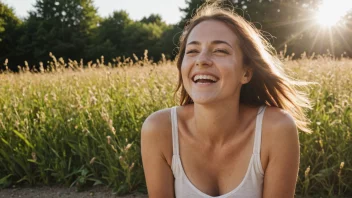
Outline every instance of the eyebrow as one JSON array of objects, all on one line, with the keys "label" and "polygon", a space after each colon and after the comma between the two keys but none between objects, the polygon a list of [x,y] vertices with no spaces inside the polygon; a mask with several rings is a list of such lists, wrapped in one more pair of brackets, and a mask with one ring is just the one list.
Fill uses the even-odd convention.
[{"label": "eyebrow", "polygon": [[[232,46],[228,43],[226,41],[220,40],[215,40],[210,43],[212,44],[225,44],[232,48]],[[192,41],[187,44],[188,45],[200,45],[200,42],[198,41]]]}]

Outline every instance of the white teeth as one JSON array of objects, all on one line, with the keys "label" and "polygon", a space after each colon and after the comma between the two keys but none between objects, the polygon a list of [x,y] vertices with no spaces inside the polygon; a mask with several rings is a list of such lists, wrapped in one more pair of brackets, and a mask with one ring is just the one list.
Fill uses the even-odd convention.
[{"label": "white teeth", "polygon": [[218,80],[213,76],[209,75],[196,75],[195,77],[194,75],[193,81],[196,81],[200,79],[206,79],[211,80],[215,82]]}]

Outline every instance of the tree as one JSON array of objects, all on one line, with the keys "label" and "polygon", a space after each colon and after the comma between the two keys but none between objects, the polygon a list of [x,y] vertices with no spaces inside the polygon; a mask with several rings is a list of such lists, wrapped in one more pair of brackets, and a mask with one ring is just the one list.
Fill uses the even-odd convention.
[{"label": "tree", "polygon": [[[152,14],[150,16],[146,17],[139,21],[132,21],[126,11],[115,11],[113,14],[102,20],[99,27],[95,31],[93,44],[89,46],[87,51],[89,59],[95,59],[103,55],[107,61],[109,61],[118,56],[122,56],[131,57],[134,53],[139,57],[143,56],[146,49],[149,51],[148,56],[153,58],[155,62],[160,59],[162,53],[171,58],[172,50],[174,49],[174,45],[168,45],[172,39],[170,34],[174,27],[166,24],[162,19],[160,15]],[[170,38],[170,41],[166,40]]]},{"label": "tree", "polygon": [[18,39],[20,35],[19,34],[19,28],[22,22],[21,20],[16,17],[12,8],[10,8],[5,4],[0,1],[0,52],[1,50],[0,57],[0,69],[1,67],[5,61],[5,59],[9,59],[10,63],[15,59],[16,55],[15,51],[14,49],[17,44]]},{"label": "tree", "polygon": [[29,61],[33,64],[50,59],[49,58],[49,52],[51,52],[58,57],[69,58],[79,60],[80,58],[84,58],[86,48],[91,41],[90,40],[93,29],[96,27],[99,20],[96,9],[93,5],[92,0],[73,0],[69,1],[65,0],[58,0],[54,1],[50,0],[37,0],[35,6],[35,10],[31,12],[24,26],[24,34],[21,40],[21,46],[24,50],[21,51],[23,57],[27,57]]},{"label": "tree", "polygon": [[178,50],[177,52],[177,48],[179,45],[179,39],[182,33],[182,29],[177,25],[169,25],[164,31],[161,37],[160,42],[162,53],[164,53],[167,59],[173,59],[176,57]]},{"label": "tree", "polygon": [[206,0],[185,0],[187,7],[184,8],[180,8],[180,11],[184,13],[184,15],[178,25],[179,25],[179,27],[183,29],[186,24],[188,20],[192,18],[196,11],[200,6],[206,2]]},{"label": "tree", "polygon": [[158,14],[152,14],[148,17],[143,17],[143,19],[139,22],[146,23],[154,23],[162,25],[166,24],[162,21],[162,17]]},{"label": "tree", "polygon": [[[315,16],[318,6],[323,0],[246,0],[229,0],[223,5],[233,7],[235,12],[246,19],[262,31],[264,35],[278,51],[283,50],[286,44],[288,47],[288,53],[293,53],[300,54],[305,51],[310,53],[314,52],[323,53],[328,49],[338,55],[346,51],[352,55],[352,46],[349,46],[346,41],[350,39],[348,28],[340,29],[336,28],[331,30],[331,34],[328,30],[322,31],[315,21]],[[184,16],[180,22],[180,26],[183,28],[187,20],[189,20],[194,13],[206,0],[186,0],[187,7],[179,9],[184,12]],[[346,26],[351,26],[352,17],[344,19],[347,21]],[[333,37],[334,41],[330,42],[329,34]]]},{"label": "tree", "polygon": [[129,24],[133,23],[126,11],[114,11],[113,14],[102,20],[98,28],[96,28],[93,43],[89,47],[87,51],[87,55],[90,59],[94,59],[100,57],[98,56],[104,55],[106,60],[110,60],[117,56],[124,55],[125,51],[124,49],[123,42],[125,38],[124,31]]},{"label": "tree", "polygon": [[125,52],[124,54],[131,57],[133,53],[140,57],[142,56],[145,50],[149,50],[149,56],[155,60],[159,59],[163,50],[160,41],[161,41],[161,37],[164,31],[163,27],[158,25],[159,24],[151,23],[146,24],[137,21],[128,25],[124,31],[124,37],[123,44]]}]

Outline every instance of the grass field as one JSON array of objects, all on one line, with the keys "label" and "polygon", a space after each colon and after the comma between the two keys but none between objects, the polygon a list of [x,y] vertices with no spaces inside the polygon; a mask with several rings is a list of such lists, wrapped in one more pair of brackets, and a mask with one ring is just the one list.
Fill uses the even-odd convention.
[{"label": "grass field", "polygon": [[[172,99],[177,79],[177,69],[173,62],[163,61],[157,64],[153,64],[145,58],[139,61],[130,59],[110,65],[101,60],[95,64],[90,63],[83,68],[83,63],[72,61],[66,63],[53,57],[49,71],[40,68],[37,73],[29,72],[26,66],[20,74],[4,72],[0,75],[0,187],[8,187],[14,185],[60,185],[73,186],[83,189],[92,185],[102,185],[110,187],[118,194],[126,194],[136,191],[146,193],[145,183],[140,154],[140,129],[144,120],[151,112],[178,104]],[[304,57],[295,61],[288,58],[284,60],[286,72],[298,79],[318,83],[307,88],[307,92],[313,104],[313,108],[307,112],[313,134],[300,133],[301,161],[296,193],[303,197],[341,197],[352,196],[352,81],[352,59],[336,60],[327,56],[310,58]]]}]

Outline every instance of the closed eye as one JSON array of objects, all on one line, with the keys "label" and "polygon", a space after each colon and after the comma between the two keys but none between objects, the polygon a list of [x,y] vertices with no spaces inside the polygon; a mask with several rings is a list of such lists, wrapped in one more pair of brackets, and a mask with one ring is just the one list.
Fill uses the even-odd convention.
[{"label": "closed eye", "polygon": [[226,50],[220,49],[215,49],[214,52],[218,52],[228,54],[230,53]]},{"label": "closed eye", "polygon": [[190,50],[185,53],[187,54],[198,53],[198,51],[196,50]]}]

